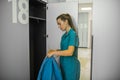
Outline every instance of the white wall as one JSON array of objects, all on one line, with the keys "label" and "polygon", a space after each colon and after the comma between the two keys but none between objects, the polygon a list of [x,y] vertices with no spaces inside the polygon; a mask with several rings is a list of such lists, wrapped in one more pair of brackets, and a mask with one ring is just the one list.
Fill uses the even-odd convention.
[{"label": "white wall", "polygon": [[120,30],[120,10],[119,6],[120,4],[120,0],[93,0],[93,33],[94,37],[93,48],[93,77],[92,75],[93,79],[91,80],[120,80],[120,48],[120,34],[119,36]]},{"label": "white wall", "polygon": [[12,2],[8,2],[8,0],[0,0],[0,80],[29,80],[30,78],[29,73],[30,75],[29,68],[29,24],[24,24],[18,23],[20,22],[14,24],[13,22],[12,24]]},{"label": "white wall", "polygon": [[80,4],[81,3],[92,3],[94,1],[92,0],[78,0]]},{"label": "white wall", "polygon": [[92,3],[93,0],[47,0],[48,3],[61,2],[74,2],[78,1],[80,3]]},{"label": "white wall", "polygon": [[61,2],[65,2],[65,0],[47,0],[48,3],[56,3]]}]

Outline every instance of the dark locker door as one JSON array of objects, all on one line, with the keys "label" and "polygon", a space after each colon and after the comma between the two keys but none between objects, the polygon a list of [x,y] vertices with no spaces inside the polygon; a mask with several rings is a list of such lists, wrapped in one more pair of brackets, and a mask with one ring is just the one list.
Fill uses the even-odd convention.
[{"label": "dark locker door", "polygon": [[43,60],[46,55],[46,4],[42,1],[35,1],[31,0],[33,1],[29,1],[29,23],[30,39],[30,79],[32,80],[36,80],[41,64]]},{"label": "dark locker door", "polygon": [[45,25],[46,25],[45,21],[40,21],[33,19],[28,20],[30,21],[30,47],[31,51],[30,49],[31,63],[31,71],[32,77],[34,74],[34,78],[36,78],[41,64],[46,54],[46,39],[45,35],[46,33],[46,29]]}]

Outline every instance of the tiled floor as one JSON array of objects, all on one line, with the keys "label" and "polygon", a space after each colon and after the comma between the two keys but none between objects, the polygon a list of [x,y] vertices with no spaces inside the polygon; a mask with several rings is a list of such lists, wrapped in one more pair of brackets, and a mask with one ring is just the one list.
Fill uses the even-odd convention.
[{"label": "tiled floor", "polygon": [[91,64],[91,49],[81,48],[79,48],[78,53],[78,58],[81,64],[81,69],[80,80],[90,80],[90,70],[91,66],[90,68]]}]

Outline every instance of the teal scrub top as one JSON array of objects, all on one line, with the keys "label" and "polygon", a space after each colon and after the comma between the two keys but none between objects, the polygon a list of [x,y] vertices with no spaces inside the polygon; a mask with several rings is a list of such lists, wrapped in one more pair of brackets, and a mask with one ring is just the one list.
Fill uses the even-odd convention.
[{"label": "teal scrub top", "polygon": [[78,49],[79,41],[78,37],[75,31],[71,28],[68,33],[64,33],[61,39],[61,50],[67,50],[69,46],[74,46],[75,48],[75,49],[72,56],[60,56],[60,61],[61,69],[63,77],[63,80],[79,80],[80,74],[80,64],[77,58],[78,53]]},{"label": "teal scrub top", "polygon": [[79,43],[78,37],[76,33],[73,29],[70,29],[68,33],[63,34],[61,41],[61,50],[64,50],[68,49],[69,46],[74,46],[75,48],[75,52],[74,50],[73,56],[77,57],[78,53],[77,51]]}]

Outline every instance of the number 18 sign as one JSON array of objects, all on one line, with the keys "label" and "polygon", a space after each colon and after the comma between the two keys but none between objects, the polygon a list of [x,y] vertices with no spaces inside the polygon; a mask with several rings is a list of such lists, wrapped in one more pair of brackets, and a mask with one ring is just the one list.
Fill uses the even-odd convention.
[{"label": "number 18 sign", "polygon": [[20,22],[22,24],[27,24],[28,22],[28,18],[29,20],[28,15],[28,0],[8,0],[8,2],[12,2],[12,22],[15,23]]}]

